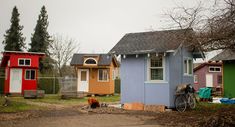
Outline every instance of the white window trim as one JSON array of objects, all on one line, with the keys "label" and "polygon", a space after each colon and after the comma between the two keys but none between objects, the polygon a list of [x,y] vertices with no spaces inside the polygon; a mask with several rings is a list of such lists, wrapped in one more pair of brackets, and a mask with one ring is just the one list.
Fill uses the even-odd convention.
[{"label": "white window trim", "polygon": [[[198,80],[198,75],[196,74],[195,73],[194,77],[194,84],[198,84]],[[196,81],[195,79],[197,79]],[[197,77],[197,78],[196,78],[195,77]]]},{"label": "white window trim", "polygon": [[[221,69],[223,68],[216,66],[209,66],[209,72],[221,72]],[[220,71],[210,71],[210,68],[220,68]]]},{"label": "white window trim", "polygon": [[115,80],[116,78],[116,70],[114,68],[112,71],[112,80]]},{"label": "white window trim", "polygon": [[[97,65],[97,64],[97,60],[95,58],[89,57],[85,59],[83,64],[86,65]],[[87,59],[88,60],[91,59],[95,61],[96,63],[96,64],[86,64]]]},{"label": "white window trim", "polygon": [[[18,66],[31,66],[31,59],[29,58],[18,58]],[[29,65],[25,65],[25,60],[29,60],[30,62],[30,64]],[[24,60],[24,65],[20,64],[20,60]]]},{"label": "white window trim", "polygon": [[162,56],[162,67],[155,67],[158,68],[163,68],[163,80],[151,80],[151,73],[150,75],[151,71],[150,70],[151,66],[150,68],[151,64],[150,66],[151,62],[151,58],[150,56],[147,60],[147,81],[144,83],[168,83],[166,82],[165,71],[165,58],[166,57]]},{"label": "white window trim", "polygon": [[[97,76],[98,82],[109,82],[109,69],[98,69],[98,78]],[[102,70],[107,70],[107,76],[108,74],[107,79],[108,80],[100,80],[99,77],[99,71]]]},{"label": "white window trim", "polygon": [[[193,59],[191,58],[186,58],[188,57],[184,58],[183,63],[183,70],[184,76],[193,76],[193,65],[192,66],[191,71],[192,73],[190,75],[189,72],[189,68],[190,70],[189,65],[189,60],[191,60],[192,61],[192,65],[193,63]],[[184,63],[185,59],[187,61],[186,66],[187,64],[187,72],[185,74],[185,72],[184,68],[185,70]]]},{"label": "white window trim", "polygon": [[[36,80],[36,70],[34,69],[25,69],[24,79],[27,80]],[[31,79],[31,71],[34,70],[35,74],[35,79]],[[27,79],[26,76],[26,71],[30,71],[30,79]]]}]

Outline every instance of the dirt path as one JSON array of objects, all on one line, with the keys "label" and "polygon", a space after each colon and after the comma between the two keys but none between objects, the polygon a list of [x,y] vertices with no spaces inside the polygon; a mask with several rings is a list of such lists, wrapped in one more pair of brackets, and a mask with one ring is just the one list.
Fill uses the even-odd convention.
[{"label": "dirt path", "polygon": [[0,122],[0,126],[9,127],[32,127],[32,125],[35,127],[112,127],[138,127],[156,127],[156,125],[149,125],[145,124],[145,120],[151,118],[148,118],[144,117],[144,118],[127,115],[101,114],[90,114],[92,115],[84,114],[80,114],[82,115],[69,116],[49,117],[44,117],[31,119],[18,121],[9,121],[1,123]]},{"label": "dirt path", "polygon": [[176,111],[160,113],[153,112],[137,111],[127,111],[122,109],[112,108],[107,108],[87,109],[83,109],[81,105],[74,106],[70,107],[65,106],[45,104],[39,103],[33,103],[47,106],[54,106],[54,108],[43,110],[36,110],[23,112],[13,113],[0,113],[0,127],[62,127],[122,127],[147,127],[170,126],[188,126],[186,127],[195,126],[202,126],[209,127],[218,126],[235,127],[235,108],[221,108],[217,110],[209,110],[209,108],[205,108],[204,110],[196,111],[198,110],[187,111],[183,113],[176,112]]},{"label": "dirt path", "polygon": [[45,107],[51,109],[58,109],[56,110],[67,108],[65,107],[70,107],[65,105],[59,104],[53,104],[47,103],[39,102],[25,101],[27,104],[40,106]]},{"label": "dirt path", "polygon": [[136,112],[138,114],[133,114],[120,109],[121,110],[116,110],[112,108],[109,108],[97,109],[87,112],[83,111],[81,113],[81,109],[77,107],[72,107],[74,108],[65,108],[57,110],[52,110],[32,111],[27,113],[30,114],[26,117],[19,118],[8,120],[4,120],[0,121],[0,127],[33,127],[46,127],[111,127],[109,126],[116,127],[156,127],[156,124],[154,125],[146,123],[146,121],[150,120],[155,118],[152,116],[144,115],[140,115]]}]

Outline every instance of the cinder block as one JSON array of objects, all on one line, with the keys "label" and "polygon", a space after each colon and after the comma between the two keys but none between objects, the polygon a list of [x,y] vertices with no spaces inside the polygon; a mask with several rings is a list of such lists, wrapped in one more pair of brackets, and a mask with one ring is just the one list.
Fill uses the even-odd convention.
[{"label": "cinder block", "polygon": [[145,105],[144,108],[145,111],[160,112],[164,112],[165,110],[165,105]]},{"label": "cinder block", "polygon": [[123,109],[127,110],[131,110],[132,108],[132,104],[130,103],[125,103],[123,107]]},{"label": "cinder block", "polygon": [[144,110],[144,104],[142,103],[135,102],[137,103],[132,103],[132,110]]},{"label": "cinder block", "polygon": [[144,110],[144,105],[145,104],[136,102],[134,103],[125,103],[123,108],[126,110]]}]

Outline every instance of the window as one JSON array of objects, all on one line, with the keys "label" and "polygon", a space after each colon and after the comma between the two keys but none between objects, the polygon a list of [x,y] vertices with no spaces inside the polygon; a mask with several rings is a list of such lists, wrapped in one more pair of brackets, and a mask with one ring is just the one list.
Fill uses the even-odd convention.
[{"label": "window", "polygon": [[222,84],[222,76],[220,75],[219,74],[217,80],[219,85]]},{"label": "window", "polygon": [[81,81],[87,81],[87,71],[81,71]]},{"label": "window", "polygon": [[197,84],[198,84],[198,75],[194,75],[194,83]]},{"label": "window", "polygon": [[221,67],[216,67],[210,66],[209,68],[209,72],[221,72]]},{"label": "window", "polygon": [[149,73],[148,71],[149,75],[149,80],[154,80],[152,81],[156,80],[154,81],[160,80],[164,80],[164,72],[163,61],[163,57],[161,56],[155,57],[157,56],[150,58],[149,61]]},{"label": "window", "polygon": [[25,73],[25,79],[28,80],[34,80],[36,77],[36,71],[34,70],[26,70]]},{"label": "window", "polygon": [[86,60],[85,58],[84,64],[95,65],[97,64],[97,61],[93,58],[87,58]]},{"label": "window", "polygon": [[109,77],[108,76],[108,69],[99,69],[98,72],[98,80],[101,81],[108,81]]},{"label": "window", "polygon": [[193,66],[193,62],[192,59],[185,59],[184,62],[184,75],[192,75]]},{"label": "window", "polygon": [[115,80],[116,78],[116,73],[115,68],[112,72],[112,79]]},{"label": "window", "polygon": [[25,59],[22,58],[18,59],[18,65],[21,66],[30,66],[31,64],[31,59]]}]

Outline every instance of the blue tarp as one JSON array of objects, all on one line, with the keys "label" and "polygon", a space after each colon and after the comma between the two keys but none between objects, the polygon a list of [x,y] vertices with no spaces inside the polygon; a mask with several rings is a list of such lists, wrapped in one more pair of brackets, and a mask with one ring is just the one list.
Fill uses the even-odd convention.
[{"label": "blue tarp", "polygon": [[222,103],[227,104],[235,104],[235,99],[223,98],[219,101]]}]

